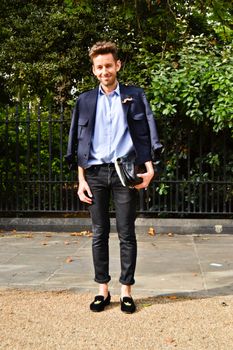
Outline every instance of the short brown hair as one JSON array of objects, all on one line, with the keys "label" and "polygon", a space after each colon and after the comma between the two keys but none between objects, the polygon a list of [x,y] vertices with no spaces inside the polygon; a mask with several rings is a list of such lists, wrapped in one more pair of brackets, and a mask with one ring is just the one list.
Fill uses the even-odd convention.
[{"label": "short brown hair", "polygon": [[111,53],[116,61],[118,60],[118,50],[116,44],[112,42],[108,41],[101,41],[103,42],[98,42],[92,46],[89,52],[89,56],[92,63],[93,63],[93,58],[99,55]]}]

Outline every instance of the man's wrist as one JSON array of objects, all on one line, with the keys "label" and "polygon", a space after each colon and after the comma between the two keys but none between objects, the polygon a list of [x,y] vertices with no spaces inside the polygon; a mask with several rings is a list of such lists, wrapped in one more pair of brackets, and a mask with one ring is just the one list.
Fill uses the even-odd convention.
[{"label": "man's wrist", "polygon": [[153,174],[154,174],[154,170],[153,166],[152,161],[147,161],[145,164],[146,170],[148,173]]},{"label": "man's wrist", "polygon": [[78,180],[79,182],[86,181],[85,176],[85,170],[83,168],[79,167],[78,168]]}]

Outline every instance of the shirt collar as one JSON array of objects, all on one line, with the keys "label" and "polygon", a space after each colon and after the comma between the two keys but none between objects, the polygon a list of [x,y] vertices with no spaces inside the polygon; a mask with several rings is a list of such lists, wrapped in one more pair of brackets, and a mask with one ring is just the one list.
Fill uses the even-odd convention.
[{"label": "shirt collar", "polygon": [[[116,88],[109,94],[113,96],[114,94],[118,94],[116,95],[120,96],[120,89],[119,84],[118,82]],[[99,95],[104,95],[105,93],[102,88],[100,84],[99,86]]]}]

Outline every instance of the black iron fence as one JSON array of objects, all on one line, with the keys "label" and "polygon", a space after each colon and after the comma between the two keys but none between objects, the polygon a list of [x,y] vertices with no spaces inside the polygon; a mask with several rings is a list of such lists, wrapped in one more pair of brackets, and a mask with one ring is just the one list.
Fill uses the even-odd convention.
[{"label": "black iron fence", "polygon": [[[84,213],[88,210],[77,198],[77,175],[74,171],[70,173],[64,160],[65,155],[72,108],[49,109],[42,106],[34,108],[18,106],[14,108],[1,109],[0,114],[1,160],[0,167],[0,215],[16,215],[71,214]],[[138,212],[144,215],[170,217],[177,216],[181,217],[206,216],[233,217],[233,151],[233,139],[227,129],[218,133],[214,132],[210,123],[204,122],[198,125],[188,119],[177,116],[176,118],[162,118],[157,121],[161,140],[165,147],[163,155],[164,170],[153,182],[147,191],[139,191]]]}]

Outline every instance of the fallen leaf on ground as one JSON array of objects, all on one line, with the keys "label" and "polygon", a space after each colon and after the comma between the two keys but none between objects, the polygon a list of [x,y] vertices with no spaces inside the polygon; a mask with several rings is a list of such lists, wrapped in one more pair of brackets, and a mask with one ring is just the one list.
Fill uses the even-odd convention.
[{"label": "fallen leaf on ground", "polygon": [[9,237],[18,238],[33,238],[33,235],[32,234],[28,234],[18,233],[19,234],[14,234]]},{"label": "fallen leaf on ground", "polygon": [[33,238],[33,234],[28,233],[30,234],[26,234],[25,233],[24,238]]},{"label": "fallen leaf on ground", "polygon": [[152,236],[156,235],[155,234],[155,229],[152,227],[151,226],[148,230],[148,234]]},{"label": "fallen leaf on ground", "polygon": [[88,230],[87,231],[75,232],[71,233],[70,236],[84,236],[91,237],[92,236],[92,232]]},{"label": "fallen leaf on ground", "polygon": [[81,233],[79,232],[74,232],[70,233],[70,236],[81,236]]},{"label": "fallen leaf on ground", "polygon": [[143,307],[148,307],[152,306],[152,303],[144,303],[140,305]]}]

